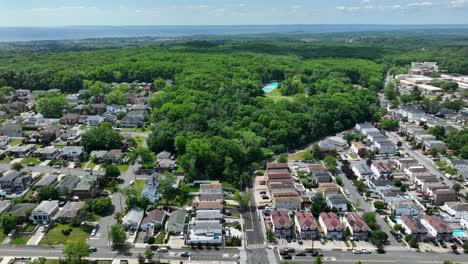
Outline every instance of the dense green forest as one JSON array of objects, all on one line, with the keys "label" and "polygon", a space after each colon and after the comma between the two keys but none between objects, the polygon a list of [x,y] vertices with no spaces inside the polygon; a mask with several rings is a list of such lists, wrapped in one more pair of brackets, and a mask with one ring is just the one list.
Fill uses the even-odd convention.
[{"label": "dense green forest", "polygon": [[[18,52],[13,56],[0,56],[0,86],[38,90],[57,88],[65,92],[76,92],[82,88],[85,80],[108,82],[123,82],[164,80],[173,79],[173,85],[165,85],[150,98],[152,131],[148,140],[149,147],[155,152],[167,150],[177,153],[180,164],[191,178],[206,178],[226,180],[238,186],[247,183],[251,172],[272,153],[278,154],[351,127],[357,122],[379,118],[382,112],[378,104],[377,92],[381,90],[385,73],[392,66],[403,67],[413,60],[437,60],[444,69],[459,73],[468,73],[467,50],[464,37],[459,35],[432,42],[426,36],[412,48],[410,44],[389,45],[387,41],[390,37],[386,35],[370,39],[351,37],[355,42],[337,40],[310,42],[303,37],[299,39],[199,40],[159,44],[130,48],[101,49],[84,51],[50,51]],[[287,100],[274,100],[264,94],[262,86],[272,81],[281,82],[280,91]],[[457,39],[452,45],[447,44],[447,39]],[[409,43],[416,43],[415,39],[408,39]]]}]

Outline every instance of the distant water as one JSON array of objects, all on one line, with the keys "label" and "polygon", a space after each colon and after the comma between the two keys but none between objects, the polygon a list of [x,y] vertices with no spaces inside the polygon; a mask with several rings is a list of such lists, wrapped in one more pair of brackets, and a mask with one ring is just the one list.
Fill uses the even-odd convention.
[{"label": "distant water", "polygon": [[104,38],[153,37],[171,37],[201,35],[224,35],[247,34],[276,33],[329,33],[350,32],[373,31],[415,30],[430,29],[454,29],[459,28],[468,29],[468,25],[238,25],[234,26],[114,26],[93,26],[61,27],[0,27],[0,42],[26,41],[45,40],[68,40],[81,39]]}]

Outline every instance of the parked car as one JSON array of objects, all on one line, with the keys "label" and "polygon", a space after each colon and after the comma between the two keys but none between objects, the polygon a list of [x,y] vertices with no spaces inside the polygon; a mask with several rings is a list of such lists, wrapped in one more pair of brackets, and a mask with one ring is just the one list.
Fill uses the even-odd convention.
[{"label": "parked car", "polygon": [[300,252],[296,253],[296,256],[306,256],[308,255],[304,252]]},{"label": "parked car", "polygon": [[59,170],[54,170],[53,173],[55,174],[59,174],[62,172]]},{"label": "parked car", "polygon": [[89,248],[91,252],[96,252],[97,250],[97,248],[95,247],[91,247]]},{"label": "parked car", "polygon": [[12,229],[8,234],[7,236],[10,238],[13,237],[16,232],[16,229]]},{"label": "parked car", "polygon": [[191,253],[189,252],[182,252],[178,255],[181,257],[190,257],[191,255]]},{"label": "parked car", "polygon": [[168,252],[168,248],[164,247],[161,247],[156,250],[159,252],[165,253]]},{"label": "parked car", "polygon": [[283,259],[292,259],[292,255],[287,254],[289,255],[285,255],[284,254]]},{"label": "parked car", "polygon": [[363,252],[362,251],[357,249],[353,249],[352,252],[354,254],[362,254]]},{"label": "parked car", "polygon": [[361,250],[363,254],[371,254],[371,252],[365,249],[363,249]]}]

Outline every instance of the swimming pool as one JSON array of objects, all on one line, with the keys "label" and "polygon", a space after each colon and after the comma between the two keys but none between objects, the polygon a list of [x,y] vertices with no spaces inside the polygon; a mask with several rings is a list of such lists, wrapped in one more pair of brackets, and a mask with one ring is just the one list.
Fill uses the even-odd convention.
[{"label": "swimming pool", "polygon": [[277,88],[278,88],[279,84],[278,82],[273,82],[269,84],[263,88],[263,91],[266,93],[268,93]]},{"label": "swimming pool", "polygon": [[455,236],[464,237],[468,236],[467,235],[465,231],[463,230],[453,230],[452,234]]}]

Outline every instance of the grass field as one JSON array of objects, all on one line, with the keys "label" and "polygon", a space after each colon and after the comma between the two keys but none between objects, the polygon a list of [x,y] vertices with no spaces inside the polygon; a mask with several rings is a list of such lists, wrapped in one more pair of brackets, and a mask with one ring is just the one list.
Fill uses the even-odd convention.
[{"label": "grass field", "polygon": [[[49,230],[47,233],[40,242],[39,244],[42,245],[54,245],[65,244],[69,242],[73,242],[80,241],[86,242],[89,236],[90,235],[82,230],[83,229],[71,227],[70,225],[56,224],[56,226]],[[72,232],[67,236],[64,235],[61,231],[66,229],[68,228],[72,228]]]},{"label": "grass field", "polygon": [[293,97],[287,96],[283,96],[280,91],[279,89],[275,89],[270,92],[264,95],[267,97],[275,101],[284,100],[293,101],[294,99]]},{"label": "grass field", "polygon": [[10,244],[20,245],[24,245],[28,242],[29,238],[29,236],[27,235],[16,235],[10,240]]},{"label": "grass field", "polygon": [[300,151],[302,152],[297,152],[293,154],[288,156],[288,160],[302,160],[304,159],[303,156],[306,152],[304,151]]},{"label": "grass field", "polygon": [[12,161],[12,158],[8,156],[5,156],[4,158],[0,160],[0,163],[8,163]]},{"label": "grass field", "polygon": [[139,146],[143,145],[144,141],[145,141],[145,137],[143,136],[135,136],[134,138],[136,142],[138,145]]},{"label": "grass field", "polygon": [[39,165],[41,163],[40,160],[34,157],[29,157],[25,158],[19,163],[23,165],[28,165],[29,163],[33,163],[35,165]]},{"label": "grass field", "polygon": [[161,230],[161,231],[158,236],[157,236],[155,240],[155,244],[164,244],[164,239],[166,235],[165,231],[163,230]]},{"label": "grass field", "polygon": [[138,192],[140,193],[143,190],[146,180],[142,179],[139,179],[135,181],[133,188],[134,189]]},{"label": "grass field", "polygon": [[223,189],[227,189],[237,191],[238,189],[234,187],[231,183],[227,182],[221,182],[222,187]]},{"label": "grass field", "polygon": [[129,165],[127,164],[121,164],[116,166],[118,167],[118,168],[121,173],[123,173],[127,171],[129,167]]},{"label": "grass field", "polygon": [[9,144],[12,146],[16,146],[22,143],[22,140],[18,139],[15,139],[11,140]]}]

